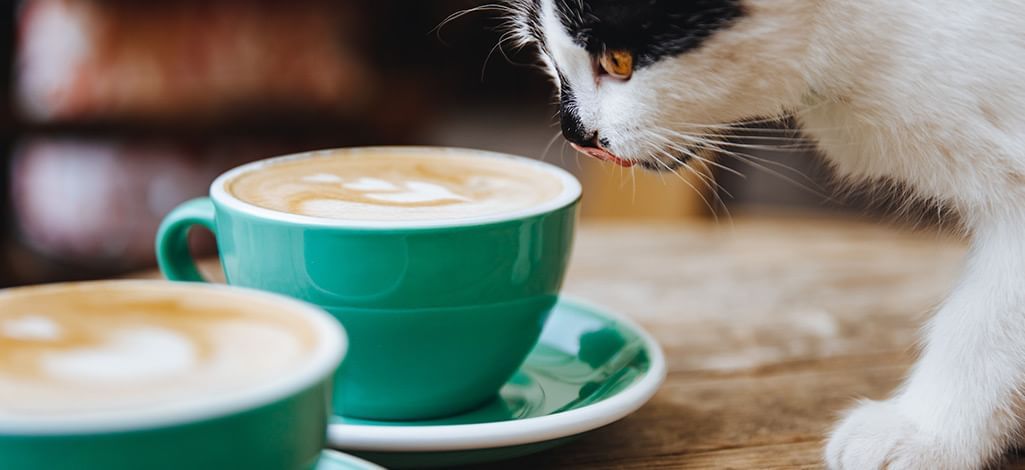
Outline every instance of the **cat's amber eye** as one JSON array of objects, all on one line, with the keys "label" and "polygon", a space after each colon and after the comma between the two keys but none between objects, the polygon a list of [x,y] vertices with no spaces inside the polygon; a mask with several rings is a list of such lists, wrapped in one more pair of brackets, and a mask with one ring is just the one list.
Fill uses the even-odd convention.
[{"label": "cat's amber eye", "polygon": [[607,49],[598,57],[598,64],[603,71],[614,78],[625,80],[630,78],[633,72],[633,56],[630,51],[622,49]]}]

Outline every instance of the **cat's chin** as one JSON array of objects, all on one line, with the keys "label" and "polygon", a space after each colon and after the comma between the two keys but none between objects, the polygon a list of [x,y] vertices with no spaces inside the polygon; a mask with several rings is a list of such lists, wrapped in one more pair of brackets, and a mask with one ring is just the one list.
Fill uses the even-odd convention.
[{"label": "cat's chin", "polygon": [[638,160],[636,164],[647,170],[657,172],[675,172],[680,168],[686,165],[692,160],[692,156],[683,152],[671,151],[667,151],[659,156],[653,156],[642,160]]},{"label": "cat's chin", "polygon": [[667,172],[672,173],[687,164],[687,160],[678,161],[674,160],[668,161],[642,160],[637,163],[638,165],[646,170],[661,173]]},{"label": "cat's chin", "polygon": [[622,167],[627,168],[637,165],[647,170],[657,172],[674,172],[681,167],[689,163],[692,157],[688,154],[684,152],[666,150],[661,156],[654,156],[638,159],[625,158],[620,157],[605,149],[601,148],[580,146],[574,143],[572,147],[579,152],[596,159],[603,161],[611,162]]}]

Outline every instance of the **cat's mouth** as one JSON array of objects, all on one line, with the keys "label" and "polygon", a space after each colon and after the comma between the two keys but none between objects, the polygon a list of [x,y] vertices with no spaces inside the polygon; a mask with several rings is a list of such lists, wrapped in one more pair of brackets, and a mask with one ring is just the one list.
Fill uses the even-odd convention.
[{"label": "cat's mouth", "polygon": [[633,166],[639,162],[635,160],[626,159],[619,157],[605,149],[594,147],[587,147],[572,143],[571,146],[578,151],[593,158],[614,163],[620,166],[628,168]]}]

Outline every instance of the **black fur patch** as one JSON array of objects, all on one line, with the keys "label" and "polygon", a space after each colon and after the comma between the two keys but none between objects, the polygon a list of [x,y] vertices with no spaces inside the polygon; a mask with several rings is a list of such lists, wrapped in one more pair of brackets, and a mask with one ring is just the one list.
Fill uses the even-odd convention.
[{"label": "black fur patch", "polygon": [[699,47],[703,41],[716,31],[728,27],[744,13],[740,0],[553,0],[561,20],[574,41],[593,54],[599,54],[605,49],[625,49],[633,52],[635,66],[639,68],[652,64],[664,57],[677,55]]},{"label": "black fur patch", "polygon": [[577,115],[573,110],[575,105],[575,98],[565,78],[561,76],[560,83],[562,84],[559,96],[560,101],[559,112],[562,135],[568,140],[579,145],[588,146],[594,146],[598,143],[594,141],[596,133],[587,131]]}]

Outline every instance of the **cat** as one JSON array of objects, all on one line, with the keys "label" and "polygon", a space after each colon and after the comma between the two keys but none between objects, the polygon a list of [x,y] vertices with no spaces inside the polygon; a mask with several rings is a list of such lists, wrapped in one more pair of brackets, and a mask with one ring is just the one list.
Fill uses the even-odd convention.
[{"label": "cat", "polygon": [[675,171],[682,165],[710,162],[707,153],[724,145],[718,137],[735,122],[792,115],[841,176],[855,180],[900,181],[920,196],[957,210],[972,241],[963,277],[926,326],[923,352],[904,383],[885,401],[862,401],[846,413],[829,435],[823,457],[832,469],[962,469],[983,467],[996,461],[1019,433],[1020,392],[1025,384],[1025,0],[508,0],[510,38],[521,46],[534,44],[558,91],[563,135],[581,152],[625,166],[637,165],[657,171]]}]

